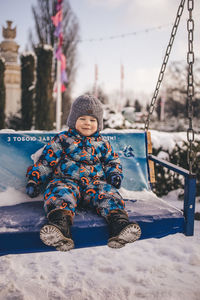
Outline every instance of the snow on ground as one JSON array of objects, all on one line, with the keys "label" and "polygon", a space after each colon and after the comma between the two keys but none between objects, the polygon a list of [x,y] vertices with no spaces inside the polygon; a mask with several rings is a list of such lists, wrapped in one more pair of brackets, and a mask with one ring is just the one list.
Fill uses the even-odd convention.
[{"label": "snow on ground", "polygon": [[[138,241],[123,248],[115,250],[111,249],[106,246],[102,247],[80,249],[76,249],[66,253],[56,252],[39,253],[31,254],[9,255],[0,258],[0,300],[65,300],[102,300],[106,299],[111,300],[133,300],[137,299],[158,300],[200,300],[200,222],[195,220],[195,234],[191,237],[187,237],[182,234],[171,235],[161,239],[151,239]],[[21,194],[10,188],[1,194],[2,198],[7,203],[12,203],[13,195],[15,193],[16,204],[21,202]],[[164,140],[167,148],[172,146],[175,137],[177,142],[186,138],[185,134],[179,133],[171,140],[171,136],[166,134]],[[182,202],[172,200],[176,191],[170,193],[165,199],[179,208],[182,208]],[[152,139],[154,144],[159,144],[163,139],[161,139],[158,132],[152,132]],[[200,203],[198,202],[196,207],[196,211],[200,211]]]},{"label": "snow on ground", "polygon": [[123,300],[128,299],[132,300],[137,299],[163,299],[170,300],[199,299],[200,293],[199,281],[200,279],[200,255],[199,250],[200,236],[199,225],[196,221],[195,236],[186,238],[182,233],[166,237],[159,240],[155,239],[144,240],[136,242],[121,249],[116,250],[103,247],[84,249],[80,249],[65,253],[56,252],[37,254],[31,254],[7,256],[1,258],[0,267],[1,272],[0,285],[0,299],[25,299],[29,300],[36,299],[82,299],[102,299]]},{"label": "snow on ground", "polygon": [[[77,249],[65,253],[57,252],[38,253],[32,254],[9,255],[0,257],[0,300],[34,300],[38,299],[45,300],[65,299],[72,300],[102,300],[106,299],[115,300],[153,299],[172,300],[187,299],[196,300],[200,300],[200,288],[199,284],[200,278],[200,222],[195,221],[195,235],[192,237],[186,237],[182,234],[171,235],[161,239],[151,239],[138,241],[121,249],[111,249],[106,246],[93,248]],[[10,199],[13,194],[13,190],[9,189],[3,193],[5,198]],[[199,211],[200,206],[198,202],[197,209]],[[173,198],[171,193],[169,199]]]}]

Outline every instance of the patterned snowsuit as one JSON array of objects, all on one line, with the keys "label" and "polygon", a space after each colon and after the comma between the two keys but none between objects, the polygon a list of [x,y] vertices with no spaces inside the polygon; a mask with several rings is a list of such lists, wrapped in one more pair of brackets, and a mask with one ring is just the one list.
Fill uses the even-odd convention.
[{"label": "patterned snowsuit", "polygon": [[47,184],[44,196],[44,207],[46,214],[55,209],[60,208],[69,210],[74,214],[78,204],[85,205],[89,205],[96,208],[97,212],[105,218],[111,210],[120,209],[124,209],[124,202],[121,196],[115,187],[107,183],[108,178],[113,174],[118,174],[123,178],[121,165],[119,159],[118,154],[114,152],[110,144],[98,132],[90,137],[81,136],[75,129],[70,129],[56,135],[45,147],[38,161],[28,170],[28,179],[35,182],[41,186]]}]

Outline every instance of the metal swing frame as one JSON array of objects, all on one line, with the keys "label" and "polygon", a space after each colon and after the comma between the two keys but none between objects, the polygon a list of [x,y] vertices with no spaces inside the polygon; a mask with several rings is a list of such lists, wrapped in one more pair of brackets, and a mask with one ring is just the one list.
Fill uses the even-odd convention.
[{"label": "metal swing frame", "polygon": [[[185,234],[189,236],[194,234],[194,225],[195,207],[196,185],[196,175],[192,171],[192,167],[194,163],[195,156],[192,150],[192,144],[194,140],[194,131],[192,127],[192,118],[193,114],[192,103],[192,99],[194,95],[193,72],[194,57],[193,44],[194,21],[192,17],[192,13],[194,8],[194,0],[187,0],[187,8],[189,13],[189,17],[187,21],[188,39],[188,51],[187,55],[188,71],[187,91],[188,103],[188,113],[189,127],[187,131],[187,139],[189,144],[188,151],[187,162],[188,160],[189,171],[173,164],[167,161],[160,159],[155,156],[151,154],[148,156],[149,160],[159,164],[179,174],[184,176],[185,181],[184,188],[184,208],[183,206],[184,216],[186,221],[185,226]],[[171,51],[175,37],[183,10],[184,10],[185,0],[181,0],[177,13],[175,21],[172,29],[170,38],[161,68],[156,86],[151,102],[148,115],[145,124],[145,129],[148,133],[150,118],[153,113],[161,84],[164,76],[164,74]]]},{"label": "metal swing frame", "polygon": [[184,176],[185,181],[184,188],[184,205],[183,209],[185,220],[185,235],[188,236],[192,236],[194,233],[194,226],[195,206],[196,186],[196,175],[191,173],[187,170],[183,168],[177,166],[167,161],[160,159],[153,155],[149,155],[148,158],[152,161],[169,169],[183,176]]}]

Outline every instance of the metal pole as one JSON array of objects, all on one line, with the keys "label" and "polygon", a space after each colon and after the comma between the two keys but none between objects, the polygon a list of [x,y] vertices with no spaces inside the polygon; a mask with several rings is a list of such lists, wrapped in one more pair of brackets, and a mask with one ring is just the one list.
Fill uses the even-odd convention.
[{"label": "metal pole", "polygon": [[194,225],[195,209],[195,205],[196,185],[196,178],[194,174],[189,174],[189,176],[185,177],[185,181],[184,198],[184,206],[185,226],[185,235],[188,236],[192,236],[194,233]]},{"label": "metal pole", "polygon": [[124,100],[124,68],[123,64],[121,64],[120,69],[120,97],[118,107],[118,111],[121,111]]},{"label": "metal pole", "polygon": [[97,83],[98,79],[98,66],[99,65],[95,64],[94,75],[94,96],[97,97],[98,97]]},{"label": "metal pole", "polygon": [[56,130],[59,131],[60,131],[61,127],[61,109],[62,99],[61,82],[61,61],[59,60],[57,60],[57,94],[56,111]]}]

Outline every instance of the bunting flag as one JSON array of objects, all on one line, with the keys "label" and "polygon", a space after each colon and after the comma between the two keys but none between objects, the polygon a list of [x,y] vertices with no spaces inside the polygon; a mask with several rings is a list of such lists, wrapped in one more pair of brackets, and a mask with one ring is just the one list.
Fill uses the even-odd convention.
[{"label": "bunting flag", "polygon": [[56,15],[51,17],[53,23],[55,27],[54,36],[57,37],[58,41],[57,47],[55,51],[55,58],[61,62],[61,90],[63,93],[66,89],[65,84],[63,84],[68,82],[66,70],[66,58],[62,52],[63,37],[62,26],[62,4],[63,0],[57,0],[56,9]]},{"label": "bunting flag", "polygon": [[51,17],[53,23],[56,28],[60,23],[61,25],[62,19],[62,9],[58,11],[55,16]]}]

